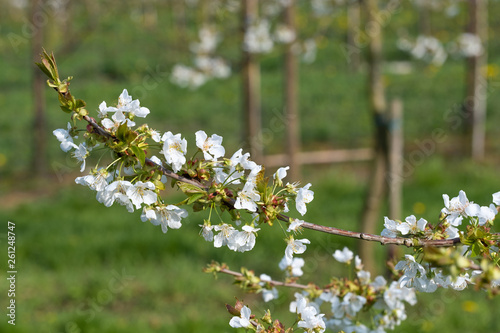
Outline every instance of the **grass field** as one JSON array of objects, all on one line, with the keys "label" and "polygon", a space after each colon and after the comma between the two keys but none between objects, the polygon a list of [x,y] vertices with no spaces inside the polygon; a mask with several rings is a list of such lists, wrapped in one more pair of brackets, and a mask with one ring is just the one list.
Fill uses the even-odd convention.
[{"label": "grass field", "polygon": [[[226,276],[213,277],[200,271],[212,260],[225,262],[236,271],[242,265],[278,279],[283,276],[277,267],[285,247],[279,228],[263,227],[254,250],[243,254],[215,248],[197,235],[204,216],[192,214],[180,230],[170,230],[166,235],[149,223],[141,223],[138,213],[130,214],[120,207],[106,208],[96,202],[94,193],[72,182],[78,174],[75,164],[60,151],[58,142],[51,135],[52,129],[64,127],[68,119],[59,109],[56,96],[47,88],[47,104],[49,176],[41,181],[26,178],[31,154],[31,113],[29,44],[25,43],[14,49],[7,38],[1,38],[0,84],[0,117],[1,237],[4,245],[7,220],[16,223],[16,263],[18,271],[16,288],[17,324],[14,330],[3,318],[0,322],[0,332],[235,332],[227,325],[231,316],[225,311],[224,303],[234,303],[235,296],[248,302],[255,313],[268,308],[286,322],[290,317],[286,307],[294,290],[281,290],[281,297],[273,304],[264,304],[259,295],[246,295]],[[241,128],[240,103],[240,79],[237,74],[226,80],[210,82],[195,92],[174,87],[167,77],[175,61],[189,62],[187,50],[175,49],[168,15],[162,11],[156,30],[143,28],[120,6],[98,18],[96,27],[82,38],[76,49],[56,56],[63,76],[75,75],[71,88],[74,95],[87,101],[90,110],[96,110],[101,101],[114,102],[124,87],[151,110],[148,121],[161,131],[181,132],[194,146],[194,132],[200,129],[222,135],[227,153],[239,148]],[[462,60],[450,60],[440,69],[413,62],[413,72],[407,76],[385,73],[388,98],[401,97],[405,104],[404,124],[407,167],[403,200],[404,216],[414,214],[434,222],[443,205],[441,194],[456,196],[462,188],[475,203],[489,204],[492,193],[499,190],[500,116],[500,78],[495,71],[500,64],[500,48],[492,21],[489,63],[491,68],[487,130],[488,158],[480,163],[473,163],[460,155],[460,133],[446,114],[450,109],[455,116],[464,97],[464,68]],[[368,147],[371,142],[371,123],[366,96],[366,73],[350,74],[338,46],[343,37],[343,29],[330,29],[319,50],[317,62],[300,67],[300,104],[303,150]],[[492,332],[500,330],[500,299],[488,299],[483,291],[452,292],[445,290],[437,294],[420,296],[418,304],[408,310],[408,320],[395,332]],[[312,182],[316,198],[309,206],[305,220],[357,231],[369,171],[369,163],[346,164],[302,168],[303,183]],[[347,239],[304,231],[303,235],[313,242],[304,255],[307,263],[302,281],[313,280],[319,284],[327,284],[330,276],[342,274],[344,269],[330,257],[335,250],[348,246],[355,248],[357,243]],[[281,57],[277,52],[262,58],[263,128],[283,111]],[[409,59],[394,47],[397,29],[415,24],[415,15],[406,7],[387,27],[386,56],[391,61]],[[443,129],[448,136],[418,163],[411,163],[407,157],[430,139],[435,129]],[[1,15],[3,33],[21,33],[25,21],[17,11]],[[285,132],[274,128],[265,148],[268,153],[281,152]],[[436,14],[435,29],[441,35],[459,30],[456,21],[442,22]],[[60,32],[51,27],[47,33],[47,50],[60,50]],[[236,50],[229,48],[225,52],[237,68]],[[2,283],[0,300],[4,309],[7,283]],[[144,79],[152,79],[158,84],[152,89],[145,89]],[[168,202],[178,202],[176,193],[168,193]],[[493,1],[490,18],[500,9]],[[77,27],[87,18],[75,16]],[[383,258],[384,247],[378,247],[378,257]],[[2,255],[2,272],[7,258]],[[114,14],[121,20],[110,20]]]}]

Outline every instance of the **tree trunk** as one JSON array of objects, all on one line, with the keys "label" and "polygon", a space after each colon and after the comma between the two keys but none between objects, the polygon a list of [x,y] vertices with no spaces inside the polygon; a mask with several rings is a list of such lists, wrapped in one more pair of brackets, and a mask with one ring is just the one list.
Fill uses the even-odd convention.
[{"label": "tree trunk", "polygon": [[486,110],[487,88],[487,81],[482,69],[487,63],[487,32],[488,26],[487,19],[487,0],[468,0],[469,6],[469,23],[467,28],[467,32],[479,37],[482,43],[483,50],[482,54],[466,58],[466,96],[464,104],[465,132],[466,145],[468,153],[475,160],[479,160],[484,158],[485,146],[485,126]]},{"label": "tree trunk", "polygon": [[[243,50],[242,72],[243,88],[244,139],[245,145],[250,151],[252,157],[257,163],[261,163],[263,159],[263,150],[262,141],[260,136],[261,130],[261,113],[260,80],[260,66],[255,56],[249,52]],[[258,13],[258,0],[243,0],[243,37],[247,30],[256,20]]]},{"label": "tree trunk", "polygon": [[[403,106],[401,100],[396,99],[392,101],[390,108],[391,114],[391,119],[389,129],[390,136],[389,145],[389,172],[388,176],[389,198],[389,212],[388,217],[391,219],[402,219],[402,194],[403,172],[403,155],[404,151],[403,126]],[[388,261],[398,257],[400,252],[398,247],[394,245],[388,245]]]},{"label": "tree trunk", "polygon": [[[374,150],[375,154],[368,192],[366,196],[361,218],[361,231],[367,233],[376,233],[380,216],[380,208],[387,188],[386,181],[388,158],[387,128],[385,91],[382,76],[382,26],[378,24],[378,31],[371,29],[368,51],[369,79],[368,84],[370,107],[374,122],[375,127],[374,136]],[[366,269],[375,273],[374,242],[360,242],[360,255],[363,260]],[[377,0],[365,0],[365,7],[367,14],[367,22],[377,22],[376,17],[378,9]]]},{"label": "tree trunk", "polygon": [[[355,41],[357,31],[360,29],[360,0],[354,0],[348,2],[347,7],[348,24],[347,29],[347,39],[348,49],[354,50],[354,49],[358,48]],[[360,67],[360,52],[350,52],[348,61],[351,71],[358,72]]]},{"label": "tree trunk", "polygon": [[[284,79],[284,88],[287,129],[287,137],[286,141],[288,158],[288,164],[290,167],[289,176],[292,181],[296,181],[300,180],[300,163],[298,159],[298,155],[300,151],[300,126],[298,110],[298,69],[297,58],[293,51],[293,42],[287,44],[284,57],[284,68],[285,72]],[[289,4],[285,9],[285,23],[288,28],[296,33],[295,20],[295,5],[293,0],[291,0]]]}]

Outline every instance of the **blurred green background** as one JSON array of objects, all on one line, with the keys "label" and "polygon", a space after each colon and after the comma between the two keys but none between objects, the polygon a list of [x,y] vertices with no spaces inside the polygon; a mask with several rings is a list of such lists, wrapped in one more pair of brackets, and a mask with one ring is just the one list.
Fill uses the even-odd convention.
[{"label": "blurred green background", "polygon": [[[59,144],[51,133],[54,128],[65,128],[68,118],[59,108],[57,98],[51,89],[46,89],[48,151],[47,176],[35,179],[30,176],[33,136],[32,62],[30,52],[29,2],[2,0],[0,16],[0,88],[0,178],[0,210],[2,251],[6,252],[7,221],[16,222],[16,295],[17,315],[15,328],[7,324],[5,316],[0,322],[0,332],[232,332],[224,304],[242,298],[258,315],[268,308],[286,323],[291,323],[287,307],[294,290],[280,290],[281,297],[272,304],[262,303],[260,295],[247,295],[233,285],[230,277],[204,274],[201,269],[212,260],[228,263],[235,271],[242,265],[278,279],[282,277],[278,264],[285,247],[279,228],[263,227],[254,250],[243,254],[215,248],[198,235],[204,214],[191,214],[180,230],[170,230],[165,236],[158,227],[140,221],[140,213],[129,214],[121,207],[106,208],[96,202],[94,193],[74,183],[74,178],[80,175],[78,166],[59,149]],[[62,9],[50,3],[44,6],[42,26],[45,35],[44,48],[55,53],[62,76],[74,76],[71,86],[74,96],[85,100],[92,114],[103,100],[112,104],[124,88],[152,112],[146,121],[158,130],[180,133],[194,146],[194,132],[200,129],[223,136],[228,156],[240,146],[242,128],[238,38],[239,16],[221,9],[209,20],[223,30],[224,40],[219,48],[220,54],[230,61],[234,73],[229,79],[212,81],[195,91],[178,88],[169,81],[170,69],[177,63],[190,64],[189,42],[196,39],[198,29],[207,16],[200,1],[187,1],[180,6],[174,1],[89,1],[78,2],[58,1]],[[490,1],[488,72],[487,158],[480,162],[472,162],[461,153],[461,132],[443,115],[450,110],[458,110],[464,99],[464,60],[449,58],[441,68],[415,61],[395,46],[401,30],[415,38],[418,34],[418,16],[414,6],[406,1],[385,26],[384,57],[387,63],[384,74],[388,98],[401,97],[404,103],[405,157],[414,152],[439,128],[447,133],[446,139],[417,165],[409,163],[404,185],[403,217],[412,214],[435,221],[443,205],[441,194],[456,196],[462,188],[473,201],[484,205],[491,203],[491,193],[499,191],[500,115],[500,76],[500,24],[495,19],[500,10],[499,2]],[[340,47],[346,38],[345,6],[339,6],[330,16],[319,37],[317,59],[313,64],[300,64],[300,102],[302,150],[370,147],[372,128],[366,93],[367,74],[364,66],[357,74],[350,71]],[[396,332],[491,332],[499,329],[500,302],[479,291],[456,292],[446,290],[430,295],[420,295],[417,305],[408,308],[408,318]],[[311,182],[316,195],[305,217],[308,221],[357,231],[369,173],[369,162],[302,167],[303,183]],[[347,245],[354,249],[358,243],[347,239],[317,234],[306,230],[302,235],[313,242],[303,256],[306,260],[305,275],[301,280],[327,284],[330,276],[343,275],[343,269],[330,255]],[[281,52],[277,50],[261,57],[263,128],[283,111],[283,77]],[[430,12],[432,34],[446,42],[463,31],[466,20],[466,8],[459,2],[460,13],[448,18],[441,11]],[[317,25],[302,1],[298,14],[303,36],[310,36]],[[274,129],[265,144],[266,153],[283,152],[285,131]],[[412,67],[411,73],[402,75],[389,70],[395,61],[408,61]],[[0,300],[2,308],[7,306],[7,284],[3,278]],[[1,259],[2,272],[6,272],[7,253]],[[178,202],[177,194],[168,192],[169,201]],[[179,22],[179,8],[184,10],[184,22]],[[384,249],[379,246],[379,258],[383,258]]]}]

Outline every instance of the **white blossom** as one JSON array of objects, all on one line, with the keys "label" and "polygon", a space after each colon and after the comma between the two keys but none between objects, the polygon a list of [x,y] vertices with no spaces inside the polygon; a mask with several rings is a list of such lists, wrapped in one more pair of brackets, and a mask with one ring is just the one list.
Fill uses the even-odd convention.
[{"label": "white blossom", "polygon": [[346,247],[344,247],[344,249],[342,251],[338,250],[337,249],[333,255],[333,256],[338,262],[345,263],[349,263],[353,258],[353,252],[351,251]]},{"label": "white blossom", "polygon": [[101,168],[95,171],[88,175],[76,178],[75,183],[86,186],[95,191],[100,192],[104,190],[108,184],[107,178],[109,175],[105,168]]},{"label": "white blossom", "polygon": [[349,291],[343,298],[341,301],[336,295],[331,301],[332,306],[331,310],[335,318],[339,319],[345,317],[343,316],[353,317],[361,310],[366,302],[366,300],[363,296],[357,295]]},{"label": "white blossom", "polygon": [[274,44],[270,35],[270,28],[268,20],[261,20],[260,22],[252,26],[248,27],[245,33],[244,38],[243,46],[244,50],[253,53],[267,53],[271,51],[274,45]]},{"label": "white blossom", "polygon": [[470,217],[476,217],[479,225],[483,225],[494,220],[497,213],[498,213],[496,208],[493,204],[489,207],[485,206],[478,206],[480,205],[474,203],[470,203],[465,209],[465,213]]},{"label": "white blossom", "polygon": [[295,219],[293,219],[289,226],[287,230],[287,232],[297,231],[301,226],[304,222],[303,220]]},{"label": "white blossom", "polygon": [[206,160],[214,161],[221,157],[225,155],[225,150],[223,146],[222,147],[222,142],[223,138],[221,136],[214,134],[209,138],[204,131],[200,130],[195,133],[196,139],[196,143],[197,147],[201,149],[203,153]]},{"label": "white blossom", "polygon": [[400,223],[396,228],[397,230],[401,232],[402,235],[413,234],[418,234],[416,233],[421,232],[425,231],[425,227],[427,223],[426,219],[421,218],[417,221],[416,217],[413,215],[406,217],[405,222]]},{"label": "white blossom", "polygon": [[118,180],[111,183],[107,186],[103,192],[102,197],[100,202],[104,203],[108,207],[112,205],[115,202],[119,203],[120,205],[125,206],[128,212],[134,212],[134,206],[129,196],[126,194],[129,188],[134,187],[131,182],[122,180]]},{"label": "white blossom", "polygon": [[187,151],[187,141],[181,138],[181,133],[174,135],[169,131],[162,136],[163,148],[160,152],[165,156],[167,163],[171,165],[174,172],[178,172],[186,162],[186,158],[185,155]]},{"label": "white blossom", "polygon": [[188,212],[184,209],[178,207],[174,205],[169,205],[165,206],[157,206],[153,208],[144,208],[143,213],[141,217],[142,222],[149,221],[154,225],[161,225],[163,233],[167,233],[168,228],[177,229],[181,228],[181,219],[188,216]]},{"label": "white blossom", "polygon": [[[272,289],[263,288],[262,290],[262,294],[264,302],[268,302],[274,299],[277,299],[279,295],[278,294],[278,290],[274,287],[270,288]],[[266,281],[267,282],[273,281],[272,280],[270,276],[265,274],[261,274],[260,277],[261,282],[259,284],[264,287],[266,285]]]},{"label": "white blossom", "polygon": [[492,198],[493,203],[500,206],[500,191],[498,192],[497,192],[492,195],[493,199]]},{"label": "white blossom", "polygon": [[413,281],[413,285],[415,289],[416,290],[422,292],[431,293],[437,290],[438,284],[431,278],[426,277],[428,276],[422,275],[424,276],[414,278]]},{"label": "white blossom", "polygon": [[376,290],[380,290],[385,287],[387,283],[386,279],[382,276],[378,276],[369,284]]},{"label": "white blossom", "polygon": [[241,310],[240,311],[240,317],[235,316],[230,320],[229,325],[234,328],[245,328],[252,324],[250,322],[251,311],[247,306],[243,306]]},{"label": "white blossom", "polygon": [[455,290],[460,291],[465,289],[470,281],[470,279],[468,273],[466,273],[463,275],[458,276],[455,280],[451,282],[450,287]]},{"label": "white blossom", "polygon": [[397,237],[399,232],[398,228],[401,223],[402,222],[398,221],[392,220],[387,217],[384,217],[384,227],[385,227],[381,233],[382,236],[386,237],[395,238]]},{"label": "white blossom", "polygon": [[315,61],[317,52],[317,47],[316,43],[314,39],[310,38],[310,39],[305,40],[303,44],[303,50],[302,61],[308,64],[312,63]]},{"label": "white blossom", "polygon": [[89,151],[85,143],[80,143],[78,146],[74,145],[75,151],[71,153],[73,157],[82,163],[80,171],[81,173],[85,169],[86,163],[86,159],[89,155]]},{"label": "white blossom", "polygon": [[414,260],[416,259],[411,255],[405,255],[405,260],[397,263],[395,267],[396,270],[403,270],[404,274],[399,281],[401,287],[406,286],[411,287],[413,282],[416,277],[420,277],[426,274],[425,268]]},{"label": "white blossom", "polygon": [[190,46],[191,51],[195,53],[202,54],[207,54],[211,53],[215,51],[217,46],[220,41],[220,37],[218,33],[213,29],[209,27],[205,26],[200,29],[198,33],[200,42],[192,43]]},{"label": "white blossom", "polygon": [[317,309],[314,303],[308,303],[307,299],[302,295],[298,293],[295,293],[296,300],[290,304],[290,311],[296,313],[300,315],[300,320],[298,323],[298,327],[304,328],[308,331],[321,332],[325,332],[326,325],[323,319],[324,314],[319,314]]},{"label": "white blossom", "polygon": [[390,285],[385,291],[383,295],[383,299],[385,304],[390,311],[400,308],[405,308],[401,301],[404,301],[412,305],[416,304],[417,301],[415,292],[413,288],[401,287],[397,281],[393,281]]},{"label": "white blossom", "polygon": [[195,65],[198,70],[207,78],[216,78],[223,79],[229,77],[231,73],[231,69],[227,63],[223,59],[219,58],[210,57],[205,55],[200,55],[195,58]]},{"label": "white blossom", "polygon": [[124,89],[120,95],[118,99],[118,103],[116,107],[108,107],[105,102],[101,103],[99,107],[99,115],[102,119],[110,112],[114,113],[112,117],[113,121],[120,124],[127,122],[129,127],[136,125],[124,114],[126,113],[132,117],[136,116],[144,118],[150,113],[149,109],[145,107],[141,107],[139,100],[133,100],[131,96],[128,93],[127,89]]},{"label": "white blossom", "polygon": [[290,167],[288,166],[284,167],[281,167],[276,171],[274,175],[274,179],[275,179],[277,184],[280,186],[282,185],[282,181],[284,177],[285,178],[287,174],[287,169],[288,171]]},{"label": "white blossom", "polygon": [[463,33],[458,37],[457,42],[460,53],[465,57],[476,57],[481,55],[484,51],[481,40],[479,36],[471,33]]},{"label": "white blossom", "polygon": [[172,73],[170,77],[171,82],[181,87],[186,88],[195,89],[199,87],[204,84],[207,80],[207,76],[201,72],[190,67],[180,64],[176,64],[172,70]]},{"label": "white blossom", "polygon": [[368,271],[361,270],[356,273],[358,278],[361,283],[361,285],[365,285],[369,284],[371,275],[372,274]]},{"label": "white blossom", "polygon": [[302,267],[306,264],[303,258],[293,258],[291,263],[290,264],[285,255],[280,262],[279,264],[279,268],[284,271],[286,270],[287,274],[288,274],[293,277],[299,277],[303,275]]},{"label": "white blossom", "polygon": [[223,223],[225,224],[214,226],[214,230],[219,232],[218,234],[213,237],[214,243],[214,247],[218,248],[222,246],[234,243],[234,238],[238,232],[233,226]]},{"label": "white blossom", "polygon": [[242,231],[237,233],[234,239],[235,244],[238,245],[232,250],[236,250],[240,252],[250,251],[255,246],[256,240],[256,233],[261,229],[259,228],[255,228],[251,226],[247,225],[246,225],[242,227]]},{"label": "white blossom", "polygon": [[358,271],[363,269],[363,264],[361,259],[357,254],[355,257],[355,269],[358,270]]},{"label": "white blossom", "polygon": [[202,228],[200,232],[203,237],[205,240],[210,242],[213,241],[214,237],[213,232],[213,227],[212,225],[208,225],[204,224],[199,226],[203,227]]},{"label": "white blossom", "polygon": [[447,54],[443,46],[439,40],[433,37],[429,36],[419,36],[411,52],[411,53],[415,58],[424,60],[429,62],[437,66],[441,66],[445,61],[447,57]]},{"label": "white blossom", "polygon": [[255,183],[251,181],[247,181],[244,186],[242,190],[238,193],[236,201],[234,205],[235,209],[246,209],[254,213],[257,209],[257,205],[256,202],[260,200],[260,194],[256,191],[256,187]]},{"label": "white blossom", "polygon": [[127,189],[126,194],[130,199],[137,209],[139,209],[143,203],[147,205],[151,205],[157,201],[157,195],[154,191],[156,186],[150,181],[146,182],[138,181],[132,186]]},{"label": "white blossom", "polygon": [[289,26],[281,24],[279,24],[276,28],[274,32],[274,38],[278,43],[287,44],[292,43],[296,38],[296,34],[294,30]]},{"label": "white blossom", "polygon": [[443,194],[443,198],[445,206],[446,207],[442,209],[442,213],[447,214],[447,221],[453,226],[458,226],[462,224],[463,215],[465,215],[465,211],[466,207],[470,204],[464,191],[459,191],[459,196],[455,197],[450,200],[448,194]]},{"label": "white blossom", "polygon": [[288,244],[285,250],[285,253],[286,263],[291,266],[293,258],[293,254],[300,254],[304,253],[307,247],[306,244],[310,244],[310,241],[307,239],[296,240],[292,237],[290,237],[287,241]]},{"label": "white blossom", "polygon": [[60,147],[62,151],[67,152],[76,146],[74,143],[73,138],[69,133],[72,127],[70,123],[68,122],[67,126],[67,130],[61,129],[57,129],[53,131],[54,136],[61,142]]},{"label": "white blossom", "polygon": [[302,215],[304,215],[307,211],[306,204],[311,202],[314,198],[314,192],[310,190],[309,189],[311,185],[309,182],[308,184],[304,186],[305,187],[299,189],[295,200],[296,202],[296,208],[298,212]]}]

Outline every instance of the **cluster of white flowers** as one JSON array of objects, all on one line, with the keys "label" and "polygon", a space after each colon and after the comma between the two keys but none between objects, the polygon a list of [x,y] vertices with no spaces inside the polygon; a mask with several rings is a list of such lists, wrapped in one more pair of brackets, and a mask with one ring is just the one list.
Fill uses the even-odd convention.
[{"label": "cluster of white flowers", "polygon": [[419,36],[416,41],[414,45],[412,45],[410,52],[412,56],[416,58],[430,63],[436,66],[440,66],[443,65],[447,58],[447,53],[443,45],[437,38],[430,36]]},{"label": "cluster of white flowers", "polygon": [[[129,128],[136,125],[133,119],[135,116],[144,118],[150,113],[149,108],[141,107],[139,100],[133,100],[125,88],[119,96],[117,106],[107,106],[106,102],[102,102],[99,106],[98,117],[102,119],[101,123],[103,128],[109,130],[116,131],[120,125],[126,123]],[[73,141],[79,137],[71,134],[72,127],[69,122],[66,129],[57,129],[52,132],[61,143],[60,146],[63,151],[67,152],[74,148],[74,150],[71,154],[77,161],[81,162],[81,173],[85,169],[86,163],[86,159],[89,155],[91,150],[97,146],[88,147],[86,142],[83,142],[77,145]],[[110,119],[107,115],[112,114]]]},{"label": "cluster of white flowers", "polygon": [[463,33],[458,37],[456,42],[457,50],[462,56],[467,57],[473,57],[480,56],[484,51],[483,45],[481,40],[479,36],[471,33]]},{"label": "cluster of white flowers", "polygon": [[[244,252],[252,250],[256,242],[256,234],[261,228],[256,228],[250,225],[244,225],[241,231],[239,231],[230,224],[222,223],[218,225],[212,225],[208,224],[200,225],[202,228],[201,233],[205,240],[214,242],[214,247],[218,248],[225,246],[234,251]],[[214,236],[214,231],[217,232]]]},{"label": "cluster of white flowers", "polygon": [[316,42],[313,38],[309,38],[304,41],[302,45],[302,61],[305,63],[309,64],[314,62],[316,58],[317,50],[317,46]]},{"label": "cluster of white flowers", "polygon": [[71,154],[71,156],[81,163],[81,173],[85,169],[86,163],[86,159],[89,155],[91,147],[87,147],[86,143],[84,142],[77,145],[73,142],[78,136],[71,136],[70,132],[73,128],[69,122],[66,129],[57,129],[52,132],[60,142],[60,147],[64,152],[68,152],[73,149],[75,150]]},{"label": "cluster of white flowers", "polygon": [[150,208],[145,208],[141,216],[142,222],[149,221],[154,225],[161,225],[163,233],[167,232],[168,228],[177,229],[181,228],[181,219],[187,217],[188,215],[187,211],[174,205],[169,205],[165,206],[157,206]]},{"label": "cluster of white flowers", "polygon": [[294,257],[291,262],[284,256],[281,260],[279,264],[279,268],[284,271],[286,271],[287,275],[291,276],[292,277],[299,277],[303,275],[302,267],[305,265],[305,260],[302,258],[298,258]]},{"label": "cluster of white flowers", "polygon": [[473,57],[480,56],[485,51],[479,36],[471,33],[462,33],[456,38],[445,44],[444,44],[436,38],[431,36],[418,36],[415,42],[413,42],[406,38],[402,38],[398,39],[397,44],[398,48],[409,53],[415,58],[432,64],[436,66],[442,66],[447,59],[448,55],[450,55],[456,58],[465,57]]},{"label": "cluster of white flowers", "polygon": [[212,56],[221,40],[220,35],[212,28],[204,26],[199,30],[199,42],[192,43],[190,48],[194,55],[194,68],[180,64],[176,64],[172,71],[171,78],[171,82],[181,87],[185,88],[196,89],[205,83],[210,79],[215,78],[222,79],[230,76],[231,70],[226,61],[219,57]]},{"label": "cluster of white flowers", "polygon": [[[208,220],[202,227],[201,233],[207,241],[213,241],[215,247],[228,246],[231,250],[243,252],[251,250],[255,245],[257,232],[261,229],[255,227],[259,219],[258,208],[262,199],[257,189],[257,177],[263,167],[250,160],[250,155],[239,150],[229,159],[224,158],[225,150],[222,144],[223,138],[216,134],[209,136],[201,130],[195,133],[196,146],[203,155],[203,160],[207,167],[213,170],[214,184],[227,187],[238,185],[245,181],[243,188],[236,188],[234,208],[252,213],[252,223],[244,225],[238,230],[230,224],[222,223],[213,226]],[[76,183],[86,186],[95,191],[97,200],[108,207],[116,203],[125,206],[129,212],[142,209],[141,221],[149,221],[155,225],[160,225],[165,234],[169,228],[176,229],[181,228],[181,220],[188,216],[187,211],[174,205],[165,205],[159,195],[167,180],[165,176],[150,179],[151,173],[141,173],[141,165],[137,160],[130,165],[133,160],[127,159],[128,152],[105,168],[93,168],[88,175],[76,178]],[[187,141],[180,133],[174,134],[169,131],[162,135],[145,125],[135,129],[135,117],[145,117],[150,113],[149,109],[140,106],[139,100],[133,100],[125,88],[120,95],[116,106],[107,106],[106,101],[99,104],[98,117],[101,126],[114,136],[122,135],[124,124],[130,132],[132,142],[149,138],[161,146],[161,159],[151,155],[150,160],[159,166],[169,168],[176,173],[188,169],[186,156],[187,150]],[[89,139],[90,130],[83,135],[86,141],[76,145],[74,141],[77,137],[72,126],[68,122],[67,129],[57,129],[53,133],[61,143],[61,148],[65,153],[73,149],[72,156],[83,162],[81,172],[85,167],[85,162],[96,141]],[[311,183],[299,189],[295,184],[287,184],[284,190],[289,194],[276,204],[285,206],[290,197],[294,199],[298,211],[303,215],[307,211],[306,204],[313,200],[314,193],[309,189]],[[282,187],[289,167],[279,168],[274,177],[275,186]],[[296,220],[290,224],[290,231],[296,231],[304,221]],[[291,253],[300,253],[301,246],[295,245]],[[211,48],[210,42],[208,46],[197,45],[199,49]],[[88,142],[94,142],[92,147],[87,147]],[[123,158],[129,162],[119,162]],[[235,224],[240,225],[239,219]],[[164,184],[155,183],[159,181]]]},{"label": "cluster of white flowers", "polygon": [[398,262],[394,269],[398,270],[402,270],[404,274],[398,281],[400,287],[413,287],[418,291],[429,293],[436,291],[438,287],[447,288],[451,288],[455,290],[464,290],[474,276],[481,274],[481,271],[473,270],[470,274],[467,272],[462,273],[454,278],[443,273],[442,269],[434,268],[427,264],[423,265],[417,262],[412,255],[405,255],[405,260]]},{"label": "cluster of white flowers", "polygon": [[[112,106],[108,106],[104,100],[99,106],[98,116],[102,119],[102,126],[107,129],[116,129],[126,122],[128,127],[133,127],[137,124],[132,120],[134,116],[145,118],[150,112],[148,108],[140,106],[140,100],[133,100],[131,96],[128,93],[127,89],[124,89],[118,99],[118,103],[116,107]],[[112,113],[111,119],[107,118],[109,113]]]},{"label": "cluster of white flowers", "polygon": [[[358,314],[368,305],[368,300],[365,293],[362,291],[357,292],[348,290],[341,293],[338,289],[324,290],[321,294],[315,301],[310,303],[319,313],[320,305],[328,303],[331,315],[325,322],[325,326],[335,332],[341,331],[350,332],[383,333],[388,329],[393,329],[406,319],[405,302],[411,305],[416,304],[416,296],[413,288],[408,288],[396,282],[391,283],[388,287],[386,279],[382,276],[378,276],[372,280],[370,272],[363,270],[363,265],[360,258],[346,247],[342,251],[338,250],[333,255],[335,259],[341,263],[354,264],[354,269],[361,288],[358,290],[369,290],[373,298],[376,294],[375,302],[370,305],[371,309],[375,312],[373,320],[367,326],[359,321]],[[296,294],[296,298],[301,297],[300,294]]]},{"label": "cluster of white flowers", "polygon": [[454,238],[459,236],[459,232],[457,227],[461,225],[464,218],[468,218],[471,224],[485,225],[487,223],[492,223],[495,218],[497,211],[495,204],[498,205],[499,200],[495,198],[500,192],[493,194],[493,203],[488,206],[481,206],[468,200],[464,191],[460,191],[458,196],[453,198],[450,200],[448,195],[444,193],[443,198],[445,207],[441,210],[444,215],[448,226],[446,230],[449,238]]},{"label": "cluster of white flowers", "polygon": [[203,73],[188,66],[180,64],[176,64],[172,70],[172,73],[170,78],[171,82],[183,88],[189,88],[193,90],[203,85],[207,81],[207,77]]},{"label": "cluster of white flowers", "polygon": [[295,293],[296,300],[290,304],[290,312],[296,313],[300,316],[300,320],[298,323],[298,327],[303,328],[307,332],[324,332],[326,328],[325,320],[324,322],[323,318],[324,314],[319,313],[317,305],[314,303],[309,303],[307,299],[303,295],[299,293]]},{"label": "cluster of white flowers", "polygon": [[[469,219],[470,223],[482,226],[488,223],[492,223],[497,213],[496,205],[498,205],[500,201],[498,197],[500,192],[493,194],[493,203],[488,206],[481,206],[468,200],[464,191],[460,191],[458,196],[450,199],[447,194],[443,194],[444,206],[442,212],[445,216],[444,220],[446,228],[445,231],[448,238],[454,238],[459,237],[459,231],[458,227],[461,225],[464,218]],[[424,235],[426,232],[427,221],[423,218],[417,219],[413,214],[403,221],[391,220],[386,216],[384,220],[384,229],[380,235],[393,238],[410,235]]]},{"label": "cluster of white flowers", "polygon": [[271,277],[270,276],[265,274],[261,274],[259,278],[260,278],[261,282],[259,284],[263,287],[262,290],[262,294],[264,302],[268,302],[274,299],[278,299],[278,290],[274,287],[266,288],[266,284],[272,281]]},{"label": "cluster of white flowers", "polygon": [[248,52],[253,53],[268,53],[273,50],[274,44],[270,30],[270,25],[269,21],[263,19],[256,23],[248,27],[245,32],[243,44],[243,49]]},{"label": "cluster of white flowers", "polygon": [[404,222],[395,220],[391,220],[387,217],[384,217],[384,225],[385,229],[382,231],[381,235],[387,237],[393,238],[401,236],[422,234],[425,230],[427,223],[426,219],[420,218],[418,221],[415,216],[413,215],[406,217]]},{"label": "cluster of white flowers", "polygon": [[[295,300],[290,303],[290,311],[298,315],[298,326],[308,332],[324,332],[327,327],[337,331],[343,330],[347,332],[376,332],[383,333],[385,328],[393,328],[406,318],[403,300],[413,305],[417,302],[412,288],[401,287],[395,282],[389,288],[384,278],[379,275],[374,281],[370,281],[370,273],[362,270],[363,266],[359,257],[356,256],[354,262],[357,275],[361,285],[379,292],[380,296],[375,306],[378,310],[377,319],[374,324],[377,329],[371,330],[366,326],[355,320],[356,316],[363,308],[367,302],[367,298],[354,292],[347,292],[340,297],[337,291],[325,291],[313,301],[308,300],[307,292],[301,293],[295,293]],[[279,264],[281,269],[286,271],[287,276],[298,277],[303,274],[301,269],[305,262],[302,258],[292,258],[291,264],[286,254]],[[278,292],[272,284],[271,278],[265,274],[261,274],[259,284],[262,288],[261,291],[265,302],[278,298]],[[287,249],[288,254],[292,253],[299,254],[304,252],[309,241],[305,239],[298,240],[290,239]],[[345,248],[333,254],[335,258],[342,263],[350,263],[354,256],[349,249]],[[324,303],[330,303],[331,319],[326,320],[325,314],[321,313],[320,306]],[[233,324],[240,321],[244,316],[232,318]],[[246,327],[247,322],[243,321],[243,326],[230,326],[235,327]]]},{"label": "cluster of white flowers", "polygon": [[288,44],[294,42],[296,38],[296,33],[293,29],[286,25],[280,24],[276,26],[274,33],[274,40],[279,43],[286,44]]}]

